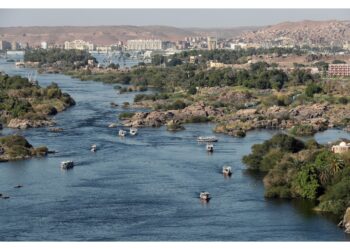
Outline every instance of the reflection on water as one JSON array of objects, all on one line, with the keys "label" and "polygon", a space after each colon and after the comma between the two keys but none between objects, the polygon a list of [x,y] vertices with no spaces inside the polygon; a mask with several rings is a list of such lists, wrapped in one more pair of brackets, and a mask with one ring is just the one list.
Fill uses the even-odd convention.
[{"label": "reflection on water", "polygon": [[[164,128],[141,128],[135,137],[118,138],[118,128],[107,128],[110,123],[118,123],[118,115],[126,110],[120,106],[111,108],[110,103],[132,102],[135,93],[118,94],[111,85],[88,81],[84,82],[61,75],[44,75],[38,75],[39,84],[45,86],[55,81],[78,102],[75,106],[54,117],[58,127],[65,129],[59,133],[50,133],[47,128],[30,129],[21,131],[4,129],[0,134],[17,132],[26,136],[33,145],[45,145],[58,152],[47,157],[0,164],[0,193],[8,195],[10,199],[0,201],[0,240],[75,241],[85,240],[106,241],[293,241],[317,240],[328,241],[350,240],[328,217],[318,215],[311,210],[312,205],[303,201],[265,200],[261,175],[248,174],[241,160],[243,155],[248,154],[252,145],[270,138],[276,131],[250,131],[245,138],[235,138],[219,134],[213,154],[207,154],[205,144],[197,144],[197,136],[213,135],[213,124],[188,124],[183,132],[171,133]],[[331,130],[316,135],[317,141],[324,142],[341,137],[350,137],[345,131]],[[25,74],[30,69],[17,69],[11,64],[0,61],[0,69],[13,74]],[[77,164],[71,171],[60,171],[60,161],[73,160]],[[209,203],[201,203],[198,193],[204,190],[210,192],[212,199]],[[221,172],[224,165],[232,166],[233,177],[225,178]],[[92,144],[99,145],[96,154],[89,151]],[[13,188],[21,184],[23,188]],[[132,108],[127,111],[138,111]]]}]

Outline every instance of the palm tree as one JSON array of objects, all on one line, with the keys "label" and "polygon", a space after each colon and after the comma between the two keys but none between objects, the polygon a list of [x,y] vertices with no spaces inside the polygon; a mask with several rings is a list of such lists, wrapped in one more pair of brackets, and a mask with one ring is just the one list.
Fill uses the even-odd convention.
[{"label": "palm tree", "polygon": [[333,175],[334,175],[344,167],[344,161],[338,157],[335,157],[331,159],[330,168],[329,168],[332,174]]}]

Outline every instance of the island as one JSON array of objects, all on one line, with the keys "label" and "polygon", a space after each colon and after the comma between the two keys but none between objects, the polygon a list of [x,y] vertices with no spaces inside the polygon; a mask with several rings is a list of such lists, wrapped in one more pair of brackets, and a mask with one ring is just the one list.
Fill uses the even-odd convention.
[{"label": "island", "polygon": [[313,209],[317,211],[331,213],[344,218],[340,225],[345,227],[346,232],[350,233],[350,218],[349,214],[350,202],[350,145],[349,141],[336,142],[330,145],[323,145],[319,144],[313,139],[304,142],[292,136],[284,134],[278,134],[260,144],[256,144],[252,146],[252,153],[243,157],[243,162],[248,166],[248,170],[258,172],[264,174],[263,182],[265,187],[265,198],[272,198],[295,199],[307,199],[316,201],[317,206]]},{"label": "island", "polygon": [[133,116],[123,117],[123,123],[127,126],[140,127],[145,126],[158,127],[175,120],[182,124],[187,123],[211,121],[217,123],[213,131],[239,137],[244,137],[247,131],[264,128],[283,129],[297,136],[313,135],[317,132],[336,127],[350,131],[350,80],[345,77],[328,77],[327,72],[329,64],[343,62],[336,56],[313,55],[299,48],[286,48],[256,49],[252,48],[244,50],[215,50],[211,51],[203,50],[186,51],[169,56],[153,55],[151,64],[140,63],[128,70],[114,69],[98,69],[91,67],[82,67],[66,71],[64,73],[82,80],[93,80],[108,83],[119,83],[125,85],[120,92],[152,88],[158,91],[148,94],[140,93],[135,96],[133,107],[149,108],[150,112],[137,112]]},{"label": "island", "polygon": [[0,74],[0,123],[1,123],[10,128],[15,128],[24,129],[32,127],[37,127],[53,125],[54,123],[50,117],[76,104],[75,102],[69,94],[63,93],[56,83],[53,83],[46,87],[40,87],[36,82],[32,82],[25,78],[18,76],[10,76],[6,74]]},{"label": "island", "polygon": [[40,156],[38,157],[46,156],[49,152],[48,148],[46,146],[42,146],[34,148],[23,136],[17,135],[10,135],[6,136],[0,137],[0,162],[4,162],[8,161],[26,159],[30,158],[34,156]]}]

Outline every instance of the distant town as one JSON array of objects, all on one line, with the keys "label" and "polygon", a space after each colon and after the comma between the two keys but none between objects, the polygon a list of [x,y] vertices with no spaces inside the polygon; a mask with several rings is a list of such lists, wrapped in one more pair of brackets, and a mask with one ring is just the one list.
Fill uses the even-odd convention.
[{"label": "distant town", "polygon": [[[169,41],[165,41],[158,39],[136,39],[124,41],[118,41],[114,44],[108,46],[95,44],[91,42],[82,40],[65,41],[64,44],[51,43],[43,41],[38,45],[32,45],[28,43],[23,43],[16,41],[11,41],[0,40],[0,50],[9,54],[14,53],[24,53],[25,50],[35,50],[39,49],[46,50],[50,49],[79,50],[86,51],[92,53],[98,53],[105,54],[117,52],[137,52],[139,59],[146,63],[151,63],[153,55],[170,56],[183,51],[200,50],[234,50],[257,49],[262,48],[266,49],[273,48],[297,48],[305,50],[312,54],[317,53],[327,55],[342,55],[346,56],[350,54],[350,42],[347,41],[337,46],[323,46],[315,44],[303,44],[302,46],[294,44],[290,44],[290,39],[284,38],[277,40],[273,43],[246,43],[236,40],[210,37],[186,37],[182,40],[175,42]],[[335,76],[350,76],[350,64],[344,62],[342,63],[330,64],[328,68],[328,75]],[[211,59],[208,63],[208,68],[221,68],[234,67],[233,65],[227,64]],[[189,63],[195,63],[199,56],[190,56]],[[313,67],[309,69],[311,73],[319,73],[318,67]],[[248,64],[254,62],[249,59]],[[286,57],[289,55],[281,55]]]}]

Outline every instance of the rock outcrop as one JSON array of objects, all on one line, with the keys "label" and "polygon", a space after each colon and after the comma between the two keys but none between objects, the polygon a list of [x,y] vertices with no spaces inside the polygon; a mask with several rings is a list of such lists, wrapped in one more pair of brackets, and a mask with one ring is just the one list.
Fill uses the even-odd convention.
[{"label": "rock outcrop", "polygon": [[350,234],[350,207],[348,207],[344,215],[343,219],[339,224],[339,226],[343,227],[345,231],[345,232]]},{"label": "rock outcrop", "polygon": [[180,122],[177,120],[171,120],[167,122],[166,127],[167,125],[167,130],[169,131],[173,131],[173,132],[182,130],[186,129],[182,126],[181,122]]},{"label": "rock outcrop", "polygon": [[44,156],[48,154],[49,152],[48,148],[44,146],[35,148],[22,136],[18,135],[10,135],[8,136],[0,137],[0,162],[7,161],[25,159],[35,156]]},{"label": "rock outcrop", "polygon": [[203,102],[199,102],[189,106],[181,110],[158,111],[146,112],[139,112],[135,113],[133,117],[129,119],[124,121],[124,126],[141,127],[159,127],[166,124],[169,120],[175,120],[181,123],[191,122],[191,121],[203,119],[203,120],[208,119],[212,117],[218,117],[223,116],[223,112],[220,110],[210,106],[206,106]]},{"label": "rock outcrop", "polygon": [[55,124],[52,120],[33,120],[23,119],[13,118],[15,119],[11,119],[7,125],[7,127],[12,128],[22,129],[33,128],[41,127],[46,126],[51,126]]}]

